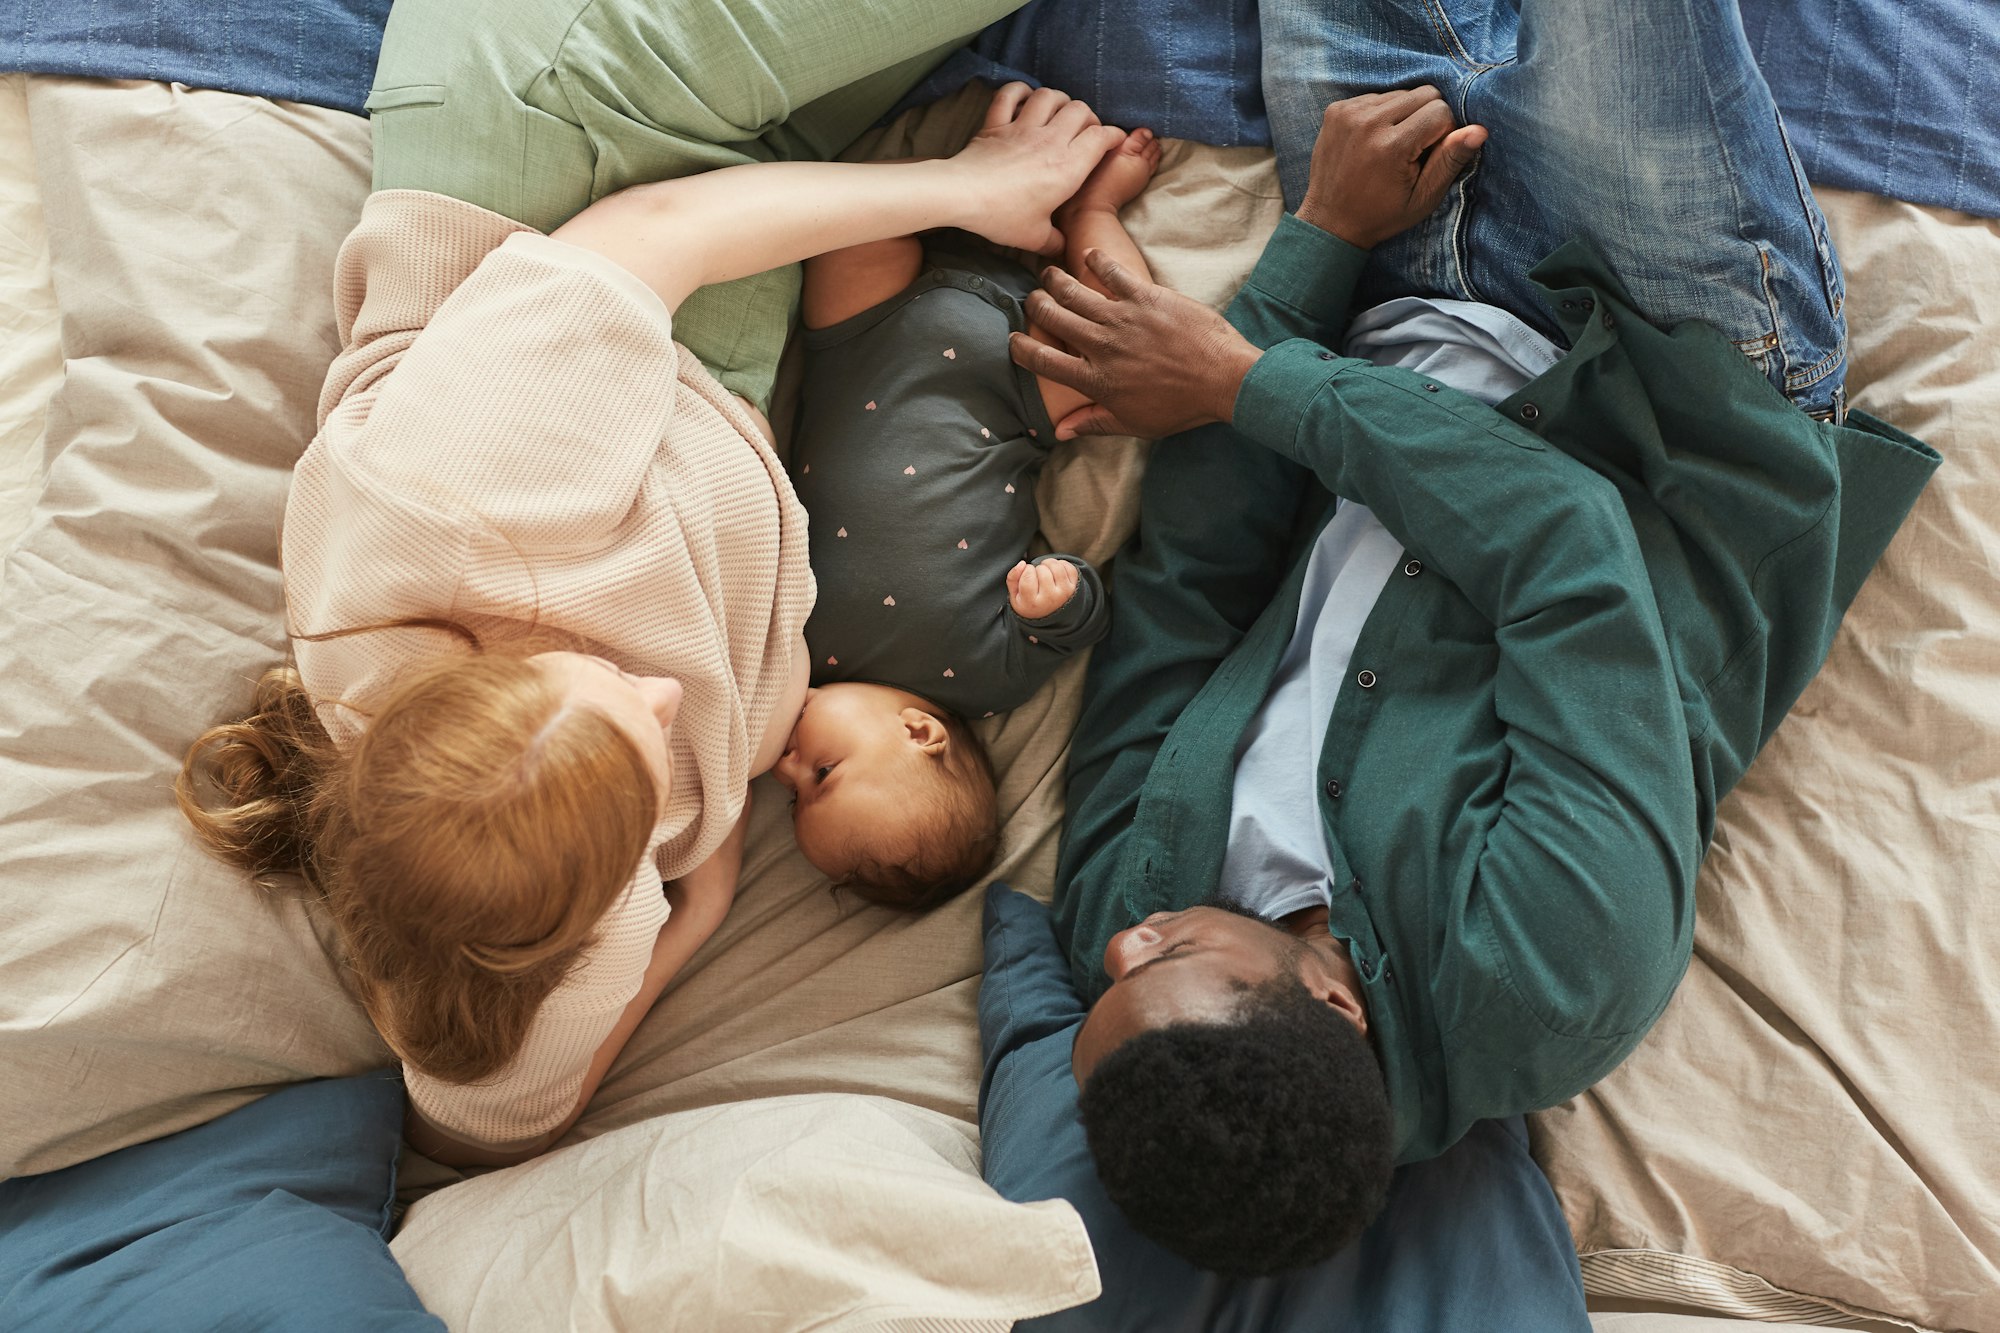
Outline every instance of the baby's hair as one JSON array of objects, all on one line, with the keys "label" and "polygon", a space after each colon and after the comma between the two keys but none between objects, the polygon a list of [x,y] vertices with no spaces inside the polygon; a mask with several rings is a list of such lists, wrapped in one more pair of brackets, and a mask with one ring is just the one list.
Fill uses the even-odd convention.
[{"label": "baby's hair", "polygon": [[961,717],[941,709],[934,712],[946,728],[948,744],[940,756],[923,756],[924,775],[909,793],[909,819],[896,834],[875,844],[862,839],[851,849],[852,865],[837,885],[877,904],[920,913],[942,903],[976,883],[992,865],[999,839],[995,774],[983,744]]}]

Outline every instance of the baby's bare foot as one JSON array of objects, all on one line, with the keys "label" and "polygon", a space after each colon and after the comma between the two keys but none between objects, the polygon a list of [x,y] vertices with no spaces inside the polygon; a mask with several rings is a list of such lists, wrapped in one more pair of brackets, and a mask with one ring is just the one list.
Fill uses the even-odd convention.
[{"label": "baby's bare foot", "polygon": [[1104,209],[1115,212],[1136,198],[1144,189],[1158,168],[1162,152],[1160,143],[1150,130],[1142,128],[1131,131],[1120,145],[1105,156],[1065,206],[1065,210]]}]

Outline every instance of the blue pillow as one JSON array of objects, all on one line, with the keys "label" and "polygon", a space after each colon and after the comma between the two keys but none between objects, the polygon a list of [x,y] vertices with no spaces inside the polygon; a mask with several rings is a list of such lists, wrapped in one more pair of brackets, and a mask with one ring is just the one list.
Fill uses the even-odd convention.
[{"label": "blue pillow", "polygon": [[9,1330],[144,1329],[154,1333],[280,1328],[310,1333],[360,1329],[440,1333],[445,1325],[425,1311],[386,1245],[403,1109],[403,1085],[394,1070],[291,1085],[209,1123],[58,1171],[0,1182],[0,1304]]},{"label": "blue pillow", "polygon": [[1338,1329],[1589,1333],[1580,1273],[1569,1231],[1545,1177],[1529,1156],[1522,1121],[1483,1122],[1438,1159],[1398,1169],[1385,1211],[1354,1245],[1321,1265],[1259,1280],[1231,1280],[1197,1269],[1134,1231],[1102,1190],[1088,1152],[1068,1057],[1084,1012],[1044,905],[996,883],[985,903],[985,974],[978,1002],[984,1065],[979,1106],[986,1180],[1011,1201],[1065,1198],[1081,1213],[1097,1257],[1105,1294],[1085,1306],[1016,1324],[1017,1333],[1173,1333],[1200,1330],[1249,1333]]}]

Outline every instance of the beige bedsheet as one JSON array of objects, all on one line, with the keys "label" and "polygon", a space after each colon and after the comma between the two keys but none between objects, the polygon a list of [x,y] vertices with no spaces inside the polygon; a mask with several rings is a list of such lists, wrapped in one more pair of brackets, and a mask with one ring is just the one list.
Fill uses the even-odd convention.
[{"label": "beige bedsheet", "polygon": [[42,441],[47,402],[61,376],[61,360],[47,257],[47,245],[26,122],[25,74],[0,75],[0,556],[10,549],[26,525],[46,469]]},{"label": "beige bedsheet", "polygon": [[[278,648],[273,542],[286,462],[302,447],[332,334],[325,273],[365,185],[365,125],[338,113],[142,86],[121,102],[42,79],[36,142],[63,306],[117,314],[62,327],[74,367],[50,440],[68,445],[32,534],[0,590],[0,1047],[0,1174],[50,1169],[212,1118],[282,1081],[372,1067],[386,1056],[343,992],[298,904],[264,902],[190,846],[165,801],[165,779],[187,737],[241,703],[246,681]],[[1705,896],[1697,970],[1658,1036],[1599,1091],[1540,1120],[1540,1145],[1585,1250],[1677,1250],[1861,1305],[1929,1318],[1938,1277],[1980,1273],[2000,1156],[1980,1108],[1995,1100],[1993,922],[1994,806],[1994,495],[1993,296],[1962,296],[1994,272],[1990,228],[1852,196],[1829,201],[1850,266],[1860,402],[1937,442],[1947,469],[1858,608],[1830,667],[1726,814]],[[764,786],[739,907],[640,1031],[573,1137],[582,1142],[663,1114],[806,1091],[874,1093],[969,1124],[976,1088],[977,897],[914,920],[833,896],[788,846],[781,792]],[[1277,215],[1275,183],[1263,154],[1177,147],[1131,221],[1163,278],[1217,300],[1239,279]],[[998,874],[1044,895],[1053,866],[1062,759],[1081,663],[991,732],[1007,819]],[[1084,444],[1048,472],[1047,524],[1064,545],[1101,559],[1129,528],[1139,453],[1128,443]],[[534,1200],[591,1198],[585,1153],[553,1156],[535,1176]],[[1737,986],[1706,1029],[1683,1026],[1706,969]],[[884,154],[944,145],[950,112],[875,145]],[[0,415],[38,412],[46,393],[13,376],[0,385]],[[0,84],[0,169],[22,145],[6,133],[19,84]],[[404,1173],[412,1197],[453,1177],[414,1159]],[[39,472],[16,435],[0,434],[0,466]],[[1793,854],[1784,872],[1744,860],[1762,839]],[[1700,1291],[1657,1262],[1647,1275],[1689,1304]],[[0,247],[0,293],[36,287]],[[1718,885],[1760,881],[1784,893],[1720,900]],[[0,533],[34,489],[0,494]],[[1990,359],[1968,391],[1965,342]],[[0,211],[24,197],[0,174]],[[224,154],[234,175],[201,172]]]},{"label": "beige bedsheet", "polygon": [[1798,1314],[1783,1292],[1802,1292],[1941,1329],[2000,1330],[2000,658],[2000,224],[1837,190],[1822,197],[1848,276],[1853,402],[1932,442],[1945,462],[1846,619],[1826,666],[1721,812],[1700,883],[1694,964],[1661,1022],[1636,1053],[1596,1089],[1534,1122],[1536,1149],[1564,1203],[1594,1291],[1679,1292],[1688,1303],[1749,1313]]}]

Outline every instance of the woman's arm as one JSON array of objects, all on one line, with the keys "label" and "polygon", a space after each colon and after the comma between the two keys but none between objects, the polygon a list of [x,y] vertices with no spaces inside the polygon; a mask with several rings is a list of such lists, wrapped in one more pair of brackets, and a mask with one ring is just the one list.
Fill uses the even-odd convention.
[{"label": "woman's arm", "polygon": [[1002,245],[1051,254],[1062,242],[1050,218],[1123,134],[1100,124],[1088,107],[1057,91],[1011,84],[997,91],[984,128],[952,159],[864,164],[793,162],[751,164],[627,189],[595,203],[553,233],[557,238],[598,252],[636,274],[672,308],[697,289],[832,251],[940,227],[961,227]]},{"label": "woman's arm", "polygon": [[673,911],[658,936],[638,991],[626,1005],[614,1027],[599,1046],[585,1072],[574,1109],[554,1129],[526,1143],[499,1148],[458,1138],[422,1115],[412,1102],[406,1118],[405,1133],[412,1146],[437,1162],[452,1166],[504,1166],[526,1161],[546,1151],[574,1126],[630,1037],[676,975],[719,926],[731,906],[741,870],[750,812],[747,793],[743,813],[725,841],[701,866],[665,888]]}]

